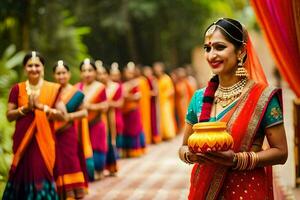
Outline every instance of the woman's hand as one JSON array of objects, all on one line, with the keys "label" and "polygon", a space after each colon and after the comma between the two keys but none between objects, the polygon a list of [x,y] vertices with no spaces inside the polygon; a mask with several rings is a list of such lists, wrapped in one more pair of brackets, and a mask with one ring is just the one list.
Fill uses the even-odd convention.
[{"label": "woman's hand", "polygon": [[181,160],[187,163],[191,163],[189,164],[196,163],[201,163],[199,164],[207,163],[210,161],[206,159],[203,155],[204,154],[195,154],[189,151],[189,149],[187,145],[184,145],[180,147],[179,152],[179,156]]},{"label": "woman's hand", "polygon": [[29,95],[27,107],[26,109],[28,109],[25,111],[32,111],[34,109],[35,105],[35,101],[36,97],[35,96],[31,94],[32,95]]},{"label": "woman's hand", "polygon": [[226,166],[231,167],[235,165],[234,160],[234,154],[233,150],[227,150],[229,151],[215,152],[210,152],[203,154],[200,155],[202,159],[204,159],[211,163],[220,164]]},{"label": "woman's hand", "polygon": [[68,115],[64,114],[61,110],[51,108],[47,111],[47,115],[50,120],[66,121],[68,120]]}]

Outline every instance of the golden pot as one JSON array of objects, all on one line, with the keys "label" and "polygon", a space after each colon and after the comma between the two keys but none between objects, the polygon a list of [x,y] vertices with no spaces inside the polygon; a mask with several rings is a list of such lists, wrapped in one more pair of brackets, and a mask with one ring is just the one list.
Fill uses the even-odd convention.
[{"label": "golden pot", "polygon": [[194,125],[193,128],[194,132],[193,133],[188,139],[188,145],[191,152],[196,153],[214,152],[217,151],[226,151],[233,148],[233,139],[231,135],[227,132],[226,127],[226,123],[224,122],[202,122]]}]

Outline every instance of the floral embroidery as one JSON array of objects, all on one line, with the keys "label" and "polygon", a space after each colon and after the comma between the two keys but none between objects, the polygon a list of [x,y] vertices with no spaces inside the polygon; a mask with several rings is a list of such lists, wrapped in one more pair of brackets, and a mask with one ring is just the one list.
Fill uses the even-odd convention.
[{"label": "floral embroidery", "polygon": [[281,111],[279,107],[274,107],[271,109],[271,113],[270,114],[273,118],[278,119],[281,115]]}]

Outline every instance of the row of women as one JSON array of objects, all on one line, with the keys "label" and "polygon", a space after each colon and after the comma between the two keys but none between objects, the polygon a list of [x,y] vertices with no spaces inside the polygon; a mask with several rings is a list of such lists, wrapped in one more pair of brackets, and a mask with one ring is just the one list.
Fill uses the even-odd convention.
[{"label": "row of women", "polygon": [[[8,121],[16,121],[13,139],[13,151],[14,155],[3,199],[81,199],[87,193],[88,181],[104,178],[104,171],[113,176],[117,171],[117,157],[133,157],[140,156],[145,153],[146,144],[155,143],[173,138],[176,134],[177,128],[183,125],[185,111],[181,108],[187,108],[187,96],[191,99],[192,87],[184,78],[186,73],[177,73],[178,82],[181,88],[175,90],[171,78],[164,73],[163,63],[156,63],[153,68],[157,78],[154,77],[151,67],[143,67],[143,76],[140,71],[131,61],[127,64],[121,76],[117,63],[113,63],[110,69],[105,68],[100,61],[93,62],[86,58],[80,65],[81,81],[74,86],[69,83],[70,77],[70,69],[62,60],[58,61],[53,70],[54,77],[57,83],[49,82],[43,79],[45,59],[39,53],[34,51],[29,53],[24,57],[23,64],[27,77],[26,81],[16,84],[12,87],[9,96],[7,115]],[[190,91],[187,95],[181,92],[176,102],[179,102],[181,110],[174,112],[175,102],[174,95],[175,91]],[[177,118],[174,113],[179,113]],[[177,127],[176,118],[179,123]]]}]

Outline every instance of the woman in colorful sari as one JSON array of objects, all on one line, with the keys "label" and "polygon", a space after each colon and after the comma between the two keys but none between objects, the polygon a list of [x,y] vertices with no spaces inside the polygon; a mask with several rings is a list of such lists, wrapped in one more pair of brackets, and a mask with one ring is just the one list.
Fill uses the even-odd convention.
[{"label": "woman in colorful sari", "polygon": [[54,77],[57,83],[61,84],[61,90],[59,98],[66,106],[66,110],[68,113],[68,121],[64,122],[55,122],[56,142],[56,153],[55,176],[57,188],[60,199],[66,199],[71,198],[82,199],[84,196],[84,192],[86,188],[86,183],[80,162],[79,137],[78,132],[76,129],[74,122],[75,119],[79,119],[87,116],[87,112],[85,109],[79,110],[78,109],[82,102],[84,97],[83,93],[69,83],[70,78],[71,76],[69,68],[61,59],[53,68]]},{"label": "woman in colorful sari", "polygon": [[114,62],[111,64],[111,68],[109,72],[109,76],[110,80],[120,85],[120,89],[122,94],[120,98],[121,102],[122,100],[122,105],[121,107],[117,107],[115,108],[115,112],[116,122],[115,120],[116,126],[116,130],[117,134],[116,139],[116,147],[119,148],[117,149],[122,148],[123,140],[124,124],[123,117],[122,108],[124,101],[124,97],[122,88],[121,77],[121,72],[120,72],[118,63]]},{"label": "woman in colorful sari", "polygon": [[7,115],[8,121],[16,121],[15,130],[13,137],[13,150],[14,156],[9,174],[9,178],[2,198],[6,200],[33,199],[58,199],[53,175],[53,171],[55,160],[55,149],[54,134],[52,130],[53,125],[52,120],[65,120],[66,117],[63,111],[64,107],[59,105],[57,98],[59,94],[59,84],[51,83],[43,80],[44,68],[44,58],[37,52],[33,51],[25,56],[23,62],[24,69],[28,79],[13,86],[10,92],[8,106]]},{"label": "woman in colorful sari", "polygon": [[158,94],[159,114],[160,118],[159,125],[160,125],[159,130],[160,135],[163,140],[168,140],[174,138],[176,134],[176,130],[175,109],[175,101],[174,97],[175,91],[172,80],[171,79],[164,71],[164,64],[160,62],[156,62],[153,66],[154,72],[157,78],[158,88]]},{"label": "woman in colorful sari", "polygon": [[97,66],[98,76],[98,80],[104,84],[106,88],[106,94],[108,102],[107,122],[108,126],[108,149],[106,163],[106,168],[109,172],[110,177],[111,176],[115,176],[118,170],[117,161],[118,157],[118,153],[116,147],[117,131],[118,133],[117,126],[116,110],[122,107],[123,105],[122,88],[120,84],[115,82],[111,81],[109,76],[108,71],[105,67],[95,65]]},{"label": "woman in colorful sari", "polygon": [[[107,150],[108,150],[106,129],[105,118],[105,114],[108,107],[105,89],[104,85],[96,80],[97,73],[97,69],[94,63],[89,60],[90,59],[86,59],[80,64],[81,78],[82,82],[75,85],[85,94],[83,105],[83,109],[84,108],[88,110],[88,120],[89,136],[92,147],[93,153],[93,163],[87,163],[87,169],[90,182],[91,181],[101,179],[103,178],[103,171],[105,168]],[[93,166],[96,170],[94,172]],[[82,124],[85,125],[85,123]]]},{"label": "woman in colorful sari", "polygon": [[[273,199],[272,176],[272,165],[285,164],[287,157],[287,145],[283,121],[281,91],[268,85],[260,64],[255,54],[249,37],[246,31],[238,21],[226,18],[222,18],[210,25],[205,34],[205,56],[215,75],[209,82],[207,87],[196,91],[190,103],[186,118],[185,135],[179,153],[181,159],[190,164],[195,163],[192,173],[189,200],[214,199],[228,199],[232,200],[241,199]],[[189,151],[187,141],[192,132],[193,123],[209,121],[222,121],[227,123],[227,130],[232,136],[234,140],[233,150],[201,154],[195,154]],[[265,136],[269,144],[269,149],[263,149],[263,141]]]},{"label": "woman in colorful sari", "polygon": [[158,95],[157,89],[157,85],[155,77],[154,77],[152,68],[149,66],[144,66],[143,69],[143,74],[146,78],[148,82],[150,89],[150,95],[151,93],[150,102],[150,115],[151,127],[152,143],[156,144],[160,142],[161,140],[161,138],[158,131],[158,121],[157,112],[158,108],[157,101],[157,93]]},{"label": "woman in colorful sari", "polygon": [[123,157],[136,157],[140,156],[144,153],[146,144],[145,143],[145,138],[142,126],[141,117],[139,107],[139,101],[141,96],[138,85],[139,83],[135,76],[135,66],[133,62],[129,62],[124,69],[124,78],[125,82],[123,83],[124,99],[124,103],[122,111],[123,111],[124,129],[123,133],[122,138],[121,148],[119,148],[120,156]]},{"label": "woman in colorful sari", "polygon": [[182,132],[185,124],[185,116],[189,102],[191,98],[192,94],[192,90],[187,80],[186,76],[186,72],[184,68],[177,68],[175,72],[177,79],[176,83],[174,83],[175,85],[175,102],[176,112],[178,119],[178,132]]}]

